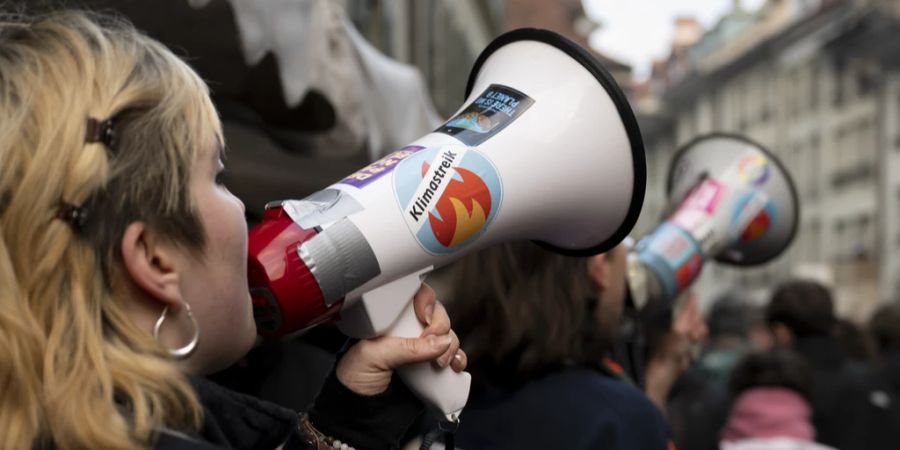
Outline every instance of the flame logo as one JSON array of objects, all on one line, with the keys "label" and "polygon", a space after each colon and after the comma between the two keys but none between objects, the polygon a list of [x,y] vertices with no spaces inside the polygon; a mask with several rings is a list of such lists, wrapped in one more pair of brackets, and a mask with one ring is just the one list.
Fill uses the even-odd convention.
[{"label": "flame logo", "polygon": [[741,236],[741,240],[745,242],[754,241],[764,235],[769,228],[771,223],[770,215],[764,208],[747,226]]},{"label": "flame logo", "polygon": [[[484,227],[491,212],[491,196],[489,188],[483,180],[473,172],[461,167],[455,167],[456,175],[451,178],[445,190],[433,209],[428,214],[431,227],[435,237],[442,245],[448,248],[456,246],[465,242]],[[423,178],[427,173],[431,165],[423,161],[421,171]]]},{"label": "flame logo", "polygon": [[503,186],[498,170],[489,159],[475,148],[445,145],[440,147],[429,147],[400,162],[393,174],[394,191],[405,222],[414,238],[424,251],[434,255],[445,255],[457,252],[476,242],[487,231],[502,208]]},{"label": "flame logo", "polygon": [[[737,200],[732,217],[732,227],[741,226],[744,228],[735,230],[741,242],[751,242],[759,239],[766,235],[776,222],[777,218],[777,214],[774,203],[764,193],[751,191],[744,194]],[[762,206],[750,220],[745,222],[744,217],[750,212],[746,209],[751,205],[755,205],[754,207]],[[760,206],[759,202],[763,202]]]}]

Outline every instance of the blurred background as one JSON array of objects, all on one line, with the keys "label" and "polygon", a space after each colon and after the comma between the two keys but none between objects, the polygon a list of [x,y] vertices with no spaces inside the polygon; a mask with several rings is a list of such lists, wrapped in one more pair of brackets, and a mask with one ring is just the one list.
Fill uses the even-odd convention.
[{"label": "blurred background", "polygon": [[115,9],[183,56],[208,80],[225,122],[229,147],[228,186],[247,202],[250,221],[259,219],[263,205],[271,199],[304,196],[433,129],[462,105],[465,83],[475,58],[494,37],[512,28],[537,27],[552,29],[590,49],[626,91],[639,118],[648,157],[648,190],[641,218],[632,236],[640,237],[659,221],[665,199],[663,186],[669,162],[680,145],[703,133],[720,131],[742,133],[772,150],[792,173],[803,206],[797,238],[787,252],[767,266],[737,270],[709,263],[696,289],[704,306],[718,293],[738,285],[750,291],[752,298],[763,303],[776,283],[790,277],[813,278],[834,289],[838,314],[856,321],[865,321],[878,303],[896,299],[900,293],[900,8],[896,0],[314,0],[233,1],[225,0],[94,0],[68,3]]},{"label": "blurred background", "polygon": [[717,293],[737,285],[752,290],[757,301],[766,301],[774,284],[792,277],[810,277],[834,289],[838,314],[858,321],[866,319],[877,303],[897,298],[900,281],[900,121],[900,2],[889,0],[693,0],[664,1],[580,0],[543,1],[539,0],[415,2],[387,1],[349,1],[348,13],[372,43],[397,60],[413,63],[422,71],[438,112],[446,117],[459,105],[468,69],[482,47],[497,33],[520,27],[550,28],[591,49],[627,92],[640,123],[648,158],[648,189],[641,218],[632,236],[640,237],[659,222],[665,200],[664,183],[670,160],[678,148],[700,134],[720,131],[742,133],[773,151],[792,174],[801,200],[801,221],[796,240],[785,254],[766,266],[738,270],[715,264],[708,265],[696,288],[704,305]]},{"label": "blurred background", "polygon": [[[653,322],[637,315],[625,319],[615,356],[639,385],[650,386],[654,367],[662,367],[667,387],[647,394],[663,410],[669,409],[669,428],[680,449],[716,448],[718,428],[727,416],[725,385],[738,359],[751,349],[769,349],[781,331],[796,337],[796,350],[813,364],[821,390],[831,395],[850,385],[866,405],[849,411],[843,397],[828,404],[837,421],[816,423],[818,431],[863,429],[895,449],[900,415],[900,184],[900,0],[97,0],[16,0],[0,4],[85,6],[124,14],[140,28],[185,58],[208,83],[223,120],[227,144],[226,186],[246,203],[249,223],[260,221],[266,203],[275,199],[302,198],[435,129],[462,106],[467,78],[476,58],[497,35],[520,27],[550,28],[589,49],[625,91],[640,125],[647,158],[647,189],[643,209],[632,236],[638,240],[664,220],[665,185],[670,163],[681,146],[706,133],[740,133],[770,149],[791,173],[800,199],[800,221],[793,244],[779,257],[763,266],[736,269],[708,262],[686,305]],[[345,339],[325,325],[297,339],[267,342],[219,378],[220,382],[300,410],[310,404]],[[691,435],[711,442],[711,446],[692,445]],[[860,427],[844,426],[848,416],[864,424]],[[791,279],[796,283],[780,293],[775,288]],[[823,325],[808,334],[801,325]],[[654,325],[662,338],[649,338]],[[854,437],[863,448],[876,448]],[[539,68],[541,60],[523,64]]]}]

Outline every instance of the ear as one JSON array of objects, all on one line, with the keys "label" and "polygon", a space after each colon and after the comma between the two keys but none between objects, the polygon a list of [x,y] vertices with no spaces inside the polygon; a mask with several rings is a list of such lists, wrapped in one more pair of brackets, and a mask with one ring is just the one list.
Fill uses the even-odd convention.
[{"label": "ear", "polygon": [[176,269],[176,255],[174,247],[156,238],[143,222],[136,222],[128,225],[123,235],[121,245],[121,254],[125,271],[135,286],[144,292],[153,299],[177,311],[181,306],[183,299],[180,287],[179,273]]},{"label": "ear", "polygon": [[608,258],[608,254],[605,253],[597,255],[590,258],[588,265],[588,270],[590,278],[593,280],[597,287],[603,290],[608,289],[611,283],[610,277],[611,279],[610,271],[607,266]]}]

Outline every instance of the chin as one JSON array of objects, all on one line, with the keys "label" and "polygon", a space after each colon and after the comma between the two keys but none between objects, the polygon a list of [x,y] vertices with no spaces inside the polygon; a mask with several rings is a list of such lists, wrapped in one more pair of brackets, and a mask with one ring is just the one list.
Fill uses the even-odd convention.
[{"label": "chin", "polygon": [[[200,365],[200,367],[195,366],[196,370],[191,371],[196,374],[206,376],[224,370],[241,360],[253,347],[256,341],[256,327],[255,322],[251,321],[249,326],[245,327],[246,331],[233,335],[226,346],[203,362],[197,361]],[[202,336],[201,338],[201,347],[202,345]]]},{"label": "chin", "polygon": [[238,359],[245,355],[253,348],[256,341],[257,333],[256,324],[254,320],[250,320],[249,324],[247,325],[246,330],[240,337],[239,342],[235,343],[236,351],[240,352]]}]

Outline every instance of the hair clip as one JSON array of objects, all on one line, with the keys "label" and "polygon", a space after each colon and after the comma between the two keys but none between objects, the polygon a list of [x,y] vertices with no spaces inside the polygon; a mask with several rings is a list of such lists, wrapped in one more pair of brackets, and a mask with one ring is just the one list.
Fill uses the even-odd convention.
[{"label": "hair clip", "polygon": [[86,139],[86,143],[103,143],[108,149],[112,150],[115,142],[115,136],[114,123],[112,118],[102,121],[92,118],[88,118],[87,122]]},{"label": "hair clip", "polygon": [[57,211],[56,218],[64,221],[70,224],[71,227],[76,230],[83,228],[88,216],[88,211],[83,207],[77,206],[63,201],[61,202]]}]

